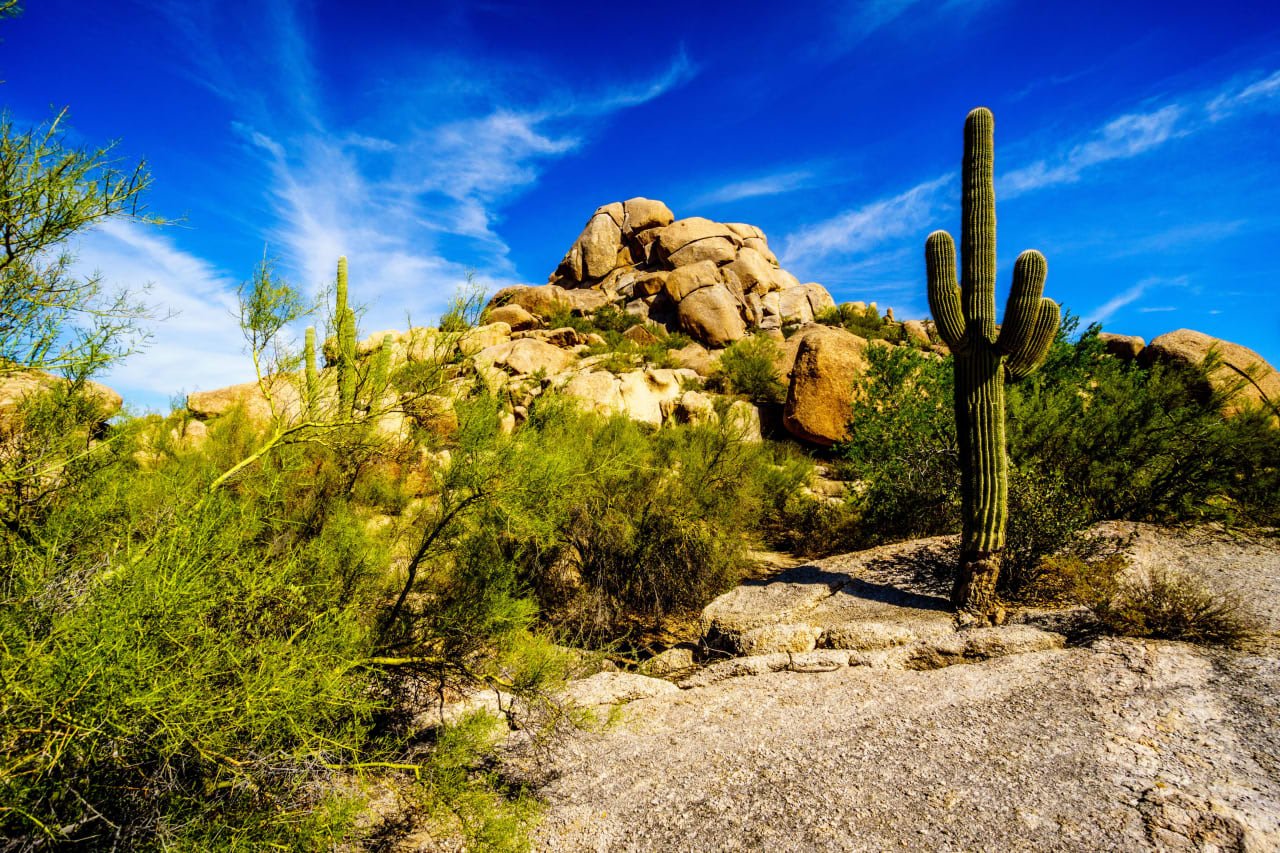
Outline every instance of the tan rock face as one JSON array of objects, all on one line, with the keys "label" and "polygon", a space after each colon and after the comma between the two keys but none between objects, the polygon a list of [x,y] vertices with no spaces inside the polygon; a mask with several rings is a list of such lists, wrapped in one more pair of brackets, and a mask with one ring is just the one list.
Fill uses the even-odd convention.
[{"label": "tan rock face", "polygon": [[745,291],[761,294],[780,289],[776,277],[776,267],[767,260],[757,249],[745,247],[738,252],[735,260],[726,267],[736,275]]},{"label": "tan rock face", "polygon": [[746,336],[746,327],[733,296],[721,285],[714,285],[696,290],[681,301],[678,307],[680,326],[690,335],[713,346],[723,347]]},{"label": "tan rock face", "polygon": [[[41,371],[28,370],[14,372],[0,375],[0,417],[16,409],[29,395],[47,392],[61,386],[65,387],[67,383],[66,379]],[[107,386],[89,380],[85,385],[85,394],[99,405],[104,420],[114,415],[121,409],[123,402],[121,395]]]},{"label": "tan rock face", "polygon": [[795,437],[827,448],[846,437],[853,395],[853,381],[866,367],[866,340],[840,329],[832,328],[818,328],[805,335],[798,348],[783,416],[784,427]]},{"label": "tan rock face", "polygon": [[637,232],[656,227],[664,227],[674,222],[674,216],[670,209],[662,202],[641,197],[626,200],[623,204],[624,210],[623,228],[628,231]]},{"label": "tan rock face", "polygon": [[916,320],[909,320],[903,323],[903,330],[908,340],[914,343],[927,346],[932,343],[925,325],[922,321]]},{"label": "tan rock face", "polygon": [[490,322],[506,322],[514,332],[537,328],[539,324],[538,319],[525,308],[517,304],[509,304],[489,310],[486,314],[486,319]]},{"label": "tan rock face", "polygon": [[1146,344],[1144,339],[1138,336],[1125,335],[1103,332],[1098,335],[1099,340],[1103,343],[1107,352],[1112,355],[1125,361],[1131,361],[1139,357]]},{"label": "tan rock face", "polygon": [[578,239],[583,259],[583,273],[586,278],[602,278],[617,266],[618,254],[621,249],[621,230],[614,218],[607,213],[603,212],[593,216]]},{"label": "tan rock face", "polygon": [[670,255],[667,262],[672,266],[678,268],[685,265],[698,263],[704,261],[711,261],[718,265],[729,263],[736,257],[736,245],[729,239],[718,237],[710,237],[689,243]]},{"label": "tan rock face", "polygon": [[564,372],[577,361],[576,355],[544,341],[533,338],[524,338],[484,349],[475,356],[477,364],[488,364],[516,375],[531,375],[541,371],[550,377]]},{"label": "tan rock face", "polygon": [[690,294],[699,289],[721,283],[719,268],[711,261],[705,261],[679,268],[671,272],[665,279],[665,291],[672,301],[678,303]]},{"label": "tan rock face", "polygon": [[212,390],[192,393],[187,396],[187,408],[199,420],[209,420],[226,414],[237,407],[243,407],[246,416],[251,422],[259,425],[268,423],[276,416],[292,419],[302,415],[302,402],[298,381],[294,377],[278,376],[266,380],[273,399],[269,402],[260,385],[255,381]]},{"label": "tan rock face", "polygon": [[1241,345],[1226,341],[1190,329],[1180,329],[1155,338],[1142,352],[1141,358],[1145,364],[1162,363],[1179,363],[1198,366],[1212,353],[1220,360],[1221,364],[1210,372],[1209,381],[1215,390],[1239,389],[1226,408],[1227,413],[1235,413],[1250,407],[1263,406],[1280,416],[1280,373],[1256,352]]},{"label": "tan rock face", "polygon": [[814,322],[814,313],[807,293],[804,289],[796,287],[782,292],[779,298],[779,312],[782,324],[787,325],[802,325]]},{"label": "tan rock face", "polygon": [[545,319],[563,310],[568,303],[568,291],[557,285],[548,284],[540,286],[519,286],[502,289],[495,294],[490,304],[496,306],[515,304],[534,315]]}]

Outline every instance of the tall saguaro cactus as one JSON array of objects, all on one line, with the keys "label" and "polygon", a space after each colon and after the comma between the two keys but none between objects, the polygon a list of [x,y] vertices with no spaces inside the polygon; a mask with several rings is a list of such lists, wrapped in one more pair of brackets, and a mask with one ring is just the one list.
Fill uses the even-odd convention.
[{"label": "tall saguaro cactus", "polygon": [[925,242],[929,303],[939,334],[954,355],[955,377],[954,406],[962,476],[962,555],[951,599],[959,610],[989,618],[999,610],[995,592],[1005,540],[1007,513],[1008,469],[1005,430],[1005,381],[1025,378],[1041,364],[1061,320],[1057,303],[1041,296],[1047,270],[1046,258],[1034,249],[1023,252],[1017,259],[1003,326],[997,327],[995,317],[996,226],[994,188],[994,118],[987,108],[976,108],[966,118],[964,137],[962,220],[962,279],[957,287],[954,242],[946,231],[934,231]]},{"label": "tall saguaro cactus", "polygon": [[336,368],[339,404],[339,417],[348,419],[353,416],[357,382],[356,365],[356,335],[354,311],[348,306],[348,266],[346,256],[338,258],[334,317],[337,351]]}]

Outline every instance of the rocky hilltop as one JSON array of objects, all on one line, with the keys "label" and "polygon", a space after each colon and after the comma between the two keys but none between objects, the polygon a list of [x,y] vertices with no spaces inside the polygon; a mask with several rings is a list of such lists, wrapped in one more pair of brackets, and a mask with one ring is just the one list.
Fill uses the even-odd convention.
[{"label": "rocky hilltop", "polygon": [[720,223],[697,216],[677,220],[665,203],[640,197],[598,207],[544,286],[507,288],[494,296],[495,319],[518,318],[516,312],[501,312],[502,306],[517,306],[535,315],[557,302],[588,312],[613,303],[641,321],[652,321],[672,331],[680,330],[709,347],[723,347],[756,330],[774,330],[813,322],[817,314],[837,308],[828,290],[816,283],[803,284],[779,264],[761,228],[743,223]]}]

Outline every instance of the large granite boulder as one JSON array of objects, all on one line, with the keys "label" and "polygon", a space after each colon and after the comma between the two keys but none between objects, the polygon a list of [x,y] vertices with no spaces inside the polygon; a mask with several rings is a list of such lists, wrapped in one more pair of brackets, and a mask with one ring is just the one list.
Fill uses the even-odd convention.
[{"label": "large granite boulder", "polygon": [[854,397],[854,381],[866,368],[866,340],[839,328],[815,327],[805,333],[797,349],[783,415],[784,426],[793,436],[827,448],[845,438]]},{"label": "large granite boulder", "polygon": [[1252,407],[1261,406],[1280,416],[1280,373],[1256,352],[1243,346],[1190,329],[1181,329],[1156,337],[1141,353],[1141,362],[1146,365],[1166,363],[1200,366],[1212,353],[1218,363],[1209,371],[1208,380],[1214,391],[1236,391],[1224,410],[1230,414]]}]

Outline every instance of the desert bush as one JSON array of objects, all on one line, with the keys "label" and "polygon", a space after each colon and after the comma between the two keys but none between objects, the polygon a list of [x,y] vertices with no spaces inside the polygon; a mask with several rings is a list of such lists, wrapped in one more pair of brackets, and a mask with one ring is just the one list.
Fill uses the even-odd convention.
[{"label": "desert bush", "polygon": [[838,307],[825,309],[815,314],[815,322],[830,326],[841,327],[858,336],[868,340],[887,340],[893,343],[901,343],[905,337],[900,325],[888,321],[880,315],[874,304],[859,310],[850,303]]},{"label": "desert bush", "polygon": [[1182,641],[1239,648],[1249,643],[1258,635],[1258,626],[1237,595],[1216,590],[1199,577],[1165,567],[1135,571],[1123,556],[1114,553],[1105,557],[1091,559],[1075,554],[1059,554],[1045,559],[1035,577],[1024,588],[1027,598],[1038,603],[1077,603],[1089,606],[1103,630],[1117,635]]},{"label": "desert bush", "polygon": [[778,374],[777,365],[781,352],[773,339],[763,334],[756,334],[732,343],[720,356],[716,384],[724,393],[739,394],[756,403],[782,403],[787,391]]}]

